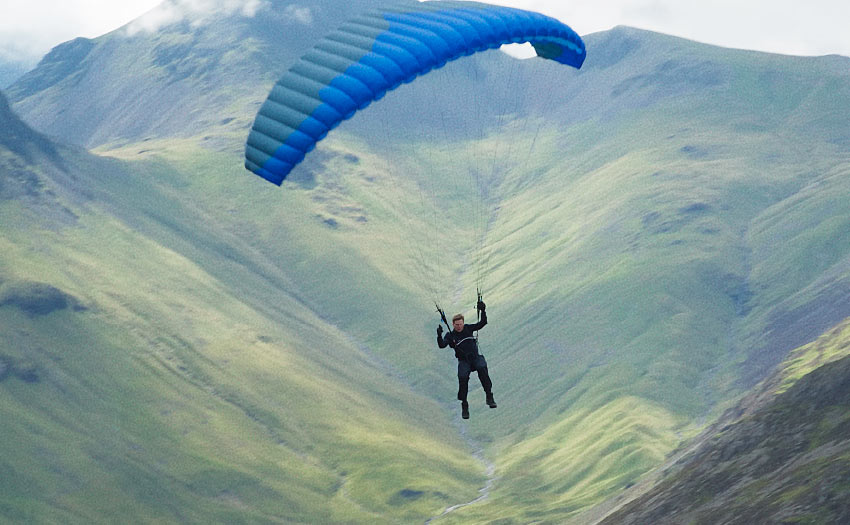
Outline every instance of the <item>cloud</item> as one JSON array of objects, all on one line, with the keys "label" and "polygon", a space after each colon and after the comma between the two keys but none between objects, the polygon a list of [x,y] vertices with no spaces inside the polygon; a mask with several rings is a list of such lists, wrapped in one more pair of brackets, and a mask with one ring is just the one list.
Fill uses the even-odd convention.
[{"label": "cloud", "polygon": [[237,14],[247,17],[252,17],[267,5],[267,0],[167,0],[142,16],[127,25],[126,32],[130,36],[140,33],[149,33],[154,32],[165,26],[184,21],[188,21],[193,28],[206,24],[212,17],[227,16]]},{"label": "cloud", "polygon": [[311,25],[313,21],[313,17],[311,9],[308,7],[303,7],[292,4],[286,7],[284,11],[285,15],[304,25]]},{"label": "cloud", "polygon": [[44,16],[44,10],[40,10],[30,7],[28,3],[21,2],[20,7],[13,2],[13,6],[8,13],[3,2],[0,11],[0,58],[3,62],[24,63],[32,67],[48,50],[60,41],[69,40],[75,36],[74,29],[69,29],[67,25],[78,26],[78,20],[71,9],[61,5],[49,11],[50,16]]}]

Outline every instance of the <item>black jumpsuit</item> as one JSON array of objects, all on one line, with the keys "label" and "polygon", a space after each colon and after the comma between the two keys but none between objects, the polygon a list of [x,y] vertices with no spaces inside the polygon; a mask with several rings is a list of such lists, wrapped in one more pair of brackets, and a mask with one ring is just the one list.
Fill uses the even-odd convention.
[{"label": "black jumpsuit", "polygon": [[458,397],[459,401],[467,401],[468,383],[471,372],[476,371],[485,393],[490,394],[492,386],[488,373],[487,364],[484,356],[478,353],[478,345],[473,333],[479,330],[487,324],[486,311],[480,311],[481,318],[478,323],[466,324],[460,332],[453,330],[441,337],[437,335],[437,343],[440,348],[451,346],[455,351],[455,355],[458,360],[458,378],[459,384]]}]

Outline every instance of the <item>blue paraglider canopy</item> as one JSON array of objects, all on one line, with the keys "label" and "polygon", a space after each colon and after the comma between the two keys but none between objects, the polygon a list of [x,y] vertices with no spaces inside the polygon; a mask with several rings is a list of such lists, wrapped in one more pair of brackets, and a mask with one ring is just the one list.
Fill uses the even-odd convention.
[{"label": "blue paraglider canopy", "polygon": [[246,169],[279,186],[289,173],[330,130],[391,90],[453,60],[505,44],[529,42],[540,57],[580,69],[585,57],[585,44],[572,29],[555,19],[535,12],[474,2],[438,1],[425,2],[411,1],[365,13],[350,21],[319,42],[278,80],[256,117],[246,145]]}]

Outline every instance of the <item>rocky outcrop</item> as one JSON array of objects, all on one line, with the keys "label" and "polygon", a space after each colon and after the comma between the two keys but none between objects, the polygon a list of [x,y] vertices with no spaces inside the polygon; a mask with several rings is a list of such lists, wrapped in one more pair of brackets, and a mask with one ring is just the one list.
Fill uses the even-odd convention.
[{"label": "rocky outcrop", "polygon": [[805,376],[771,402],[722,429],[676,465],[674,474],[660,481],[655,487],[604,520],[603,524],[676,523],[717,524],[756,523],[850,523],[850,381],[850,356],[824,365]]}]

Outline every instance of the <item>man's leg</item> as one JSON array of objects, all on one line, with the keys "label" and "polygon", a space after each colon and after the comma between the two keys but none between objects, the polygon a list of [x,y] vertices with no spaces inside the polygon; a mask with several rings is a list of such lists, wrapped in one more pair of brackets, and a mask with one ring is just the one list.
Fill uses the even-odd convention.
[{"label": "man's leg", "polygon": [[476,362],[476,367],[478,374],[478,376],[486,395],[486,402],[490,408],[497,408],[492,391],[492,382],[489,376],[487,364],[485,358],[480,355]]},{"label": "man's leg", "polygon": [[471,371],[471,368],[470,364],[462,360],[458,360],[458,379],[459,383],[458,400],[463,401],[467,401],[468,388],[468,384]]},{"label": "man's leg", "polygon": [[469,376],[470,376],[471,368],[469,364],[465,361],[459,359],[458,364],[458,381],[459,383],[458,398],[461,402],[462,406],[462,419],[469,419],[468,403],[467,400]]}]

